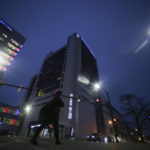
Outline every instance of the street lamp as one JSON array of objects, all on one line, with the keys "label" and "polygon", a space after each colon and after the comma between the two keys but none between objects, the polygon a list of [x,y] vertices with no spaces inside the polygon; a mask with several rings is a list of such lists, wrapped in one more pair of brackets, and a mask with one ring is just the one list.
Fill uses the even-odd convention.
[{"label": "street lamp", "polygon": [[[102,87],[102,83],[100,82],[94,83],[90,83],[90,80],[83,76],[81,76],[79,75],[77,80],[80,82],[85,84],[88,85],[90,84],[93,85],[94,90],[96,91],[100,90],[98,91],[103,90],[104,91],[107,97],[108,103],[107,105],[109,106],[110,114],[112,119],[111,123],[112,122],[113,127],[115,134],[116,141],[118,144],[119,141],[117,137],[118,136],[117,133],[116,125],[115,124],[116,118],[115,121],[113,120],[114,118],[111,104],[110,99],[109,93],[103,88]],[[97,103],[97,98],[96,101]]]},{"label": "street lamp", "polygon": [[112,125],[112,121],[110,120],[108,121],[109,125]]},{"label": "street lamp", "polygon": [[28,113],[30,113],[31,109],[31,105],[27,105],[25,108],[25,112]]},{"label": "street lamp", "polygon": [[94,85],[93,83],[94,90],[99,90],[101,88],[100,83],[95,83]]}]

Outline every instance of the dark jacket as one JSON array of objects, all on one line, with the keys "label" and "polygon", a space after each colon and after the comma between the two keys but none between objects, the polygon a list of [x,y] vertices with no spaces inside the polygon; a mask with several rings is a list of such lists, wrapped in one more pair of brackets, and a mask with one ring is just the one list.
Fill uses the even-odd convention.
[{"label": "dark jacket", "polygon": [[53,99],[42,107],[40,111],[40,114],[44,115],[47,121],[48,120],[53,120],[51,121],[55,120],[58,120],[59,117],[60,107],[64,107],[64,104],[61,98],[59,97],[61,96],[55,95]]}]

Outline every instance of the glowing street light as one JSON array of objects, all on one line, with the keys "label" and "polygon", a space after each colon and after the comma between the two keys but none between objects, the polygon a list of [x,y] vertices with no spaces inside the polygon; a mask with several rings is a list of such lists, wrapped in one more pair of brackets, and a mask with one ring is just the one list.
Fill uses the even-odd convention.
[{"label": "glowing street light", "polygon": [[111,125],[112,125],[112,121],[110,120],[107,122]]},{"label": "glowing street light", "polygon": [[96,83],[93,85],[95,90],[99,90],[100,88],[100,84],[98,83]]},{"label": "glowing street light", "polygon": [[25,112],[28,113],[31,111],[31,105],[27,105],[25,108]]},{"label": "glowing street light", "polygon": [[113,118],[113,122],[116,122],[117,121],[116,118]]}]

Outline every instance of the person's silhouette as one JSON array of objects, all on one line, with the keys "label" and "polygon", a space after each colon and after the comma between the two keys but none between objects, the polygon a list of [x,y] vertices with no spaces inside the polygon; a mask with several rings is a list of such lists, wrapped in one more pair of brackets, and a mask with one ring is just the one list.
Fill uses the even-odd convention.
[{"label": "person's silhouette", "polygon": [[39,119],[38,119],[41,124],[41,125],[37,130],[33,137],[32,138],[30,142],[35,145],[39,144],[37,143],[37,139],[39,135],[43,128],[44,128],[50,124],[53,124],[55,137],[56,141],[56,143],[54,144],[58,145],[62,143],[59,140],[59,128],[58,124],[59,118],[60,107],[64,107],[64,104],[61,98],[60,97],[61,93],[62,92],[57,90],[55,95],[53,99],[49,102],[44,105],[41,109],[39,115]]}]

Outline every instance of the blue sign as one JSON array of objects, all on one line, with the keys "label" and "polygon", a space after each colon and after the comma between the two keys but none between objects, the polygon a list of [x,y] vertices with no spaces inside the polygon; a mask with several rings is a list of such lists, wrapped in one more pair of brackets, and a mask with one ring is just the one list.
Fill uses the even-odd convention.
[{"label": "blue sign", "polygon": [[16,110],[16,113],[14,114],[18,115],[19,114],[19,110]]}]

